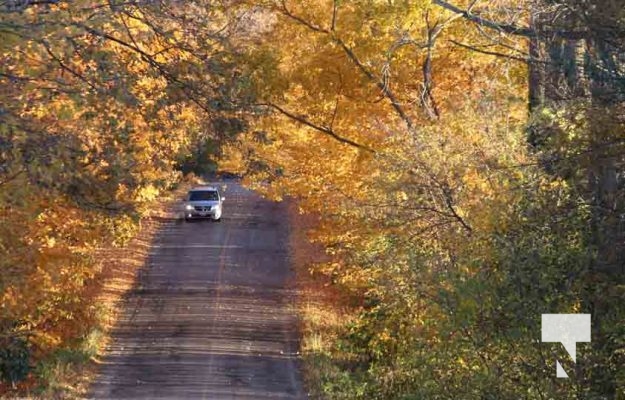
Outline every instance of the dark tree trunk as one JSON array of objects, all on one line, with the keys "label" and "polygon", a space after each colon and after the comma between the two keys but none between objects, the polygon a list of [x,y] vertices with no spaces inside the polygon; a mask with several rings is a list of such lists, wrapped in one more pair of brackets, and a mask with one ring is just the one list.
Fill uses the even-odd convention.
[{"label": "dark tree trunk", "polygon": [[[614,19],[618,12],[612,13],[599,3],[590,9],[587,4],[565,1],[559,14],[534,12],[530,21],[537,36],[530,38],[529,51],[532,61],[529,71],[529,101],[530,112],[542,107],[566,108],[586,114],[585,139],[570,143],[580,148],[569,149],[567,154],[576,153],[582,155],[575,159],[563,158],[559,148],[549,148],[549,135],[555,134],[546,127],[534,126],[529,133],[528,141],[536,150],[544,153],[549,161],[546,165],[551,172],[556,171],[573,183],[591,209],[590,241],[596,252],[596,261],[592,268],[598,271],[623,274],[625,262],[625,236],[623,226],[625,211],[624,197],[625,185],[624,179],[625,157],[623,123],[623,105],[625,98],[625,77],[622,65],[625,61],[625,41],[619,38],[619,22]],[[585,39],[569,39],[561,36],[543,33],[558,31],[586,31]],[[549,2],[552,8],[535,6],[534,10],[553,10],[553,3]]]}]

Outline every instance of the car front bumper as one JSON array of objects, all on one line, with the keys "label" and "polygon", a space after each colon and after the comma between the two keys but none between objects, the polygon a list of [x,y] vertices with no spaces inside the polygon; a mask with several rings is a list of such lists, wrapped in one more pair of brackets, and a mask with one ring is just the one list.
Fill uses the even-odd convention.
[{"label": "car front bumper", "polygon": [[189,219],[194,218],[213,218],[213,219],[217,218],[218,213],[215,211],[202,212],[196,211],[185,211],[185,217]]}]

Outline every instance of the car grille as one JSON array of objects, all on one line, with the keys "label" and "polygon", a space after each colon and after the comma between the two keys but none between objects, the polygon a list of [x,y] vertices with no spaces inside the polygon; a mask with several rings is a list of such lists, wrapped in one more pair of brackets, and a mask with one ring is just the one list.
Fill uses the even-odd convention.
[{"label": "car grille", "polygon": [[204,212],[211,211],[211,206],[196,206],[194,207],[196,211]]}]

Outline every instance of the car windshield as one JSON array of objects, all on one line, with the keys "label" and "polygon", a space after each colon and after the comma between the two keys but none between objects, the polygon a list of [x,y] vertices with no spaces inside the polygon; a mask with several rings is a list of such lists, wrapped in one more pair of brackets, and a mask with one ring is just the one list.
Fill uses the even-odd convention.
[{"label": "car windshield", "polygon": [[189,192],[189,201],[216,201],[219,199],[217,191],[193,191]]}]

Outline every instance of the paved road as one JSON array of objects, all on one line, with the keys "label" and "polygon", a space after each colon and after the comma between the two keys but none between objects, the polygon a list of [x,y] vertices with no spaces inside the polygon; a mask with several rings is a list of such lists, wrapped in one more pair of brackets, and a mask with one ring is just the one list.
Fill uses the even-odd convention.
[{"label": "paved road", "polygon": [[282,205],[264,200],[236,184],[228,183],[222,222],[202,221],[187,223],[173,220],[165,223],[153,247],[148,267],[139,279],[139,287],[129,296],[125,312],[113,334],[113,339],[103,359],[104,364],[90,391],[90,397],[101,399],[143,398],[152,399],[305,399],[297,361],[298,341],[296,316],[292,307],[293,295],[289,288],[291,274],[288,259],[286,210]]}]

